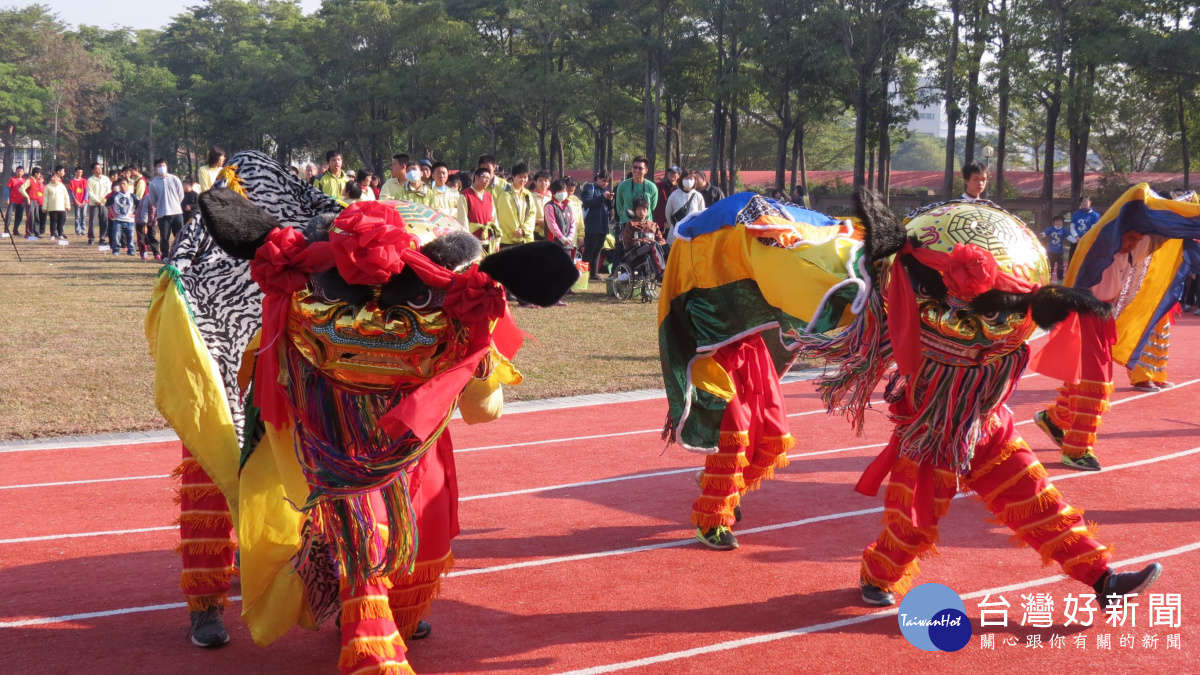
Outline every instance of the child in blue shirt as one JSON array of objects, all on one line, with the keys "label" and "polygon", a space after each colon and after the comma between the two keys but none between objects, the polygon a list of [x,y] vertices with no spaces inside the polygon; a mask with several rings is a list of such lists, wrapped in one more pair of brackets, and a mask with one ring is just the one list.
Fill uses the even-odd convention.
[{"label": "child in blue shirt", "polygon": [[1089,197],[1083,196],[1080,201],[1079,208],[1071,215],[1070,230],[1067,237],[1070,256],[1073,257],[1077,244],[1084,236],[1100,219],[1100,214],[1091,209],[1091,202]]},{"label": "child in blue shirt", "polygon": [[1040,236],[1046,241],[1045,246],[1052,275],[1061,283],[1063,279],[1063,265],[1064,243],[1067,233],[1062,216],[1054,216],[1051,226],[1046,228]]}]

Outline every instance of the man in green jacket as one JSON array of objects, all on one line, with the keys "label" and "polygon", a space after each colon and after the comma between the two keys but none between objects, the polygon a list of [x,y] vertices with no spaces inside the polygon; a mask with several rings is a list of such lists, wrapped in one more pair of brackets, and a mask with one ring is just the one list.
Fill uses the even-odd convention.
[{"label": "man in green jacket", "polygon": [[631,218],[632,203],[636,199],[645,199],[651,212],[656,208],[659,196],[658,186],[646,179],[648,169],[648,159],[642,155],[634,158],[631,166],[632,178],[624,180],[617,186],[615,197],[615,206],[620,224],[618,228],[618,238],[620,234],[620,227],[629,222]]},{"label": "man in green jacket", "polygon": [[327,171],[314,181],[314,187],[335,200],[342,200],[344,196],[345,185],[351,179],[343,170],[344,159],[342,153],[331,149],[326,155]]}]

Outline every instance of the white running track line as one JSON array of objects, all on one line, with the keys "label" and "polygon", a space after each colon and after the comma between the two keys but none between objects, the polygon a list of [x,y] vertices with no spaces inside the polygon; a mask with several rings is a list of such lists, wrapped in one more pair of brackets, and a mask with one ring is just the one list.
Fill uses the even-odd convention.
[{"label": "white running track line", "polygon": [[123,477],[53,482],[29,484],[7,485],[0,486],[0,490],[30,488],[37,488],[111,482],[170,478],[169,474],[158,475]]},{"label": "white running track line", "polygon": [[[446,576],[454,577],[505,571],[515,569],[606,557],[623,554],[677,547],[693,543],[694,539],[689,538],[630,548],[522,562],[486,568],[453,571]],[[98,618],[140,612],[182,608],[187,603],[173,603],[69,615],[0,622],[0,629],[57,623],[85,618]],[[883,512],[883,506],[869,509],[818,516],[790,522],[743,530],[738,533],[744,535],[790,528],[817,522],[822,522]],[[1109,467],[1100,472],[1077,473],[1058,476],[1054,480],[1099,475],[1119,469],[1149,464],[1199,453],[1200,447],[1159,457]],[[1143,558],[1134,558],[1119,564],[1131,564]],[[955,498],[964,498],[966,494],[959,494]],[[1012,590],[1005,586],[1004,591]],[[1154,556],[1145,556],[1146,560]]]},{"label": "white running track line", "polygon": [[0,544],[13,544],[43,541],[52,541],[62,539],[117,535],[174,530],[178,529],[177,524],[172,526],[152,527],[121,530],[63,534],[7,539],[0,539]]},{"label": "white running track line", "polygon": [[[609,438],[652,433],[661,433],[663,429],[649,429],[643,430],[611,433],[525,442],[454,449],[454,454],[486,450],[501,449],[568,442]],[[815,410],[789,414],[786,416],[790,418],[818,414],[828,414],[824,408],[819,408]],[[1021,379],[1039,376],[1038,372],[1023,375]],[[870,402],[873,405],[880,405],[885,402],[881,399]],[[1178,386],[1186,386],[1182,384]]]},{"label": "white running track line", "polygon": [[[687,538],[634,547],[591,553],[531,560],[490,567],[470,569],[458,569],[449,573],[449,577],[465,576],[503,571],[626,554],[682,546],[695,543],[695,538]],[[814,523],[853,517],[874,513],[881,513],[884,509],[880,507],[831,514],[771,525],[739,530],[739,536],[792,528]],[[1152,458],[1106,467],[1102,472],[1083,472],[1054,476],[1053,480],[1099,475],[1118,470],[1146,465],[1192,455],[1200,453],[1200,447],[1190,449]],[[959,493],[954,499],[965,498],[968,493]]]},{"label": "white running track line", "polygon": [[[757,635],[746,638],[716,643],[691,649],[665,653],[649,657],[606,665],[561,672],[556,675],[597,675],[675,661],[815,633],[838,629],[896,615],[899,607],[840,620],[783,631]],[[1069,579],[1061,574],[1009,585],[985,589],[961,595],[962,600],[974,599],[997,593],[1009,593],[1035,587],[1047,585]],[[1200,541],[1177,548],[1110,563],[1115,568],[1159,560],[1200,550]]]},{"label": "white running track line", "polygon": [[[535,493],[539,492],[596,485],[685,473],[697,470],[693,467],[684,469],[655,472],[544,487],[532,488],[489,494],[460,497],[460,501],[470,501]],[[470,448],[455,450],[455,453],[553,443],[614,437],[648,433],[658,433],[659,429],[625,432],[501,445]],[[169,478],[169,475],[162,475],[58,482],[50,483],[0,486],[0,490],[7,489],[32,488],[116,481],[163,478]],[[790,459],[880,447],[887,443],[880,443],[821,451],[788,455]],[[1161,392],[1149,392],[1120,399],[1112,402],[1112,406],[1154,395]],[[788,418],[827,412],[822,409],[790,414]],[[1197,379],[1179,384],[1174,389],[1182,388],[1200,381]],[[1031,419],[1018,422],[1014,426],[1032,424]],[[884,401],[873,401],[872,404],[882,404]],[[1034,377],[1036,372],[1023,377]]]},{"label": "white running track line", "polygon": [[[180,602],[129,608],[51,617],[0,622],[0,629],[7,628],[15,628],[56,623],[61,623],[136,613],[187,608],[187,602]],[[227,597],[227,602],[237,602],[241,601],[241,595]]]}]

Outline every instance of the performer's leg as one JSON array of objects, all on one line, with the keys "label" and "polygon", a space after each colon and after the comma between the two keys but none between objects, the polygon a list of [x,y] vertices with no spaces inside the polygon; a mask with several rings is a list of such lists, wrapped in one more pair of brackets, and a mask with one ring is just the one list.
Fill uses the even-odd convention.
[{"label": "performer's leg", "polygon": [[1045,564],[1058,563],[1066,574],[1088,585],[1094,585],[1108,570],[1107,561],[1111,556],[1109,549],[1094,540],[1095,525],[1085,523],[1082,511],[1067,504],[1030,448],[1018,435],[1011,434],[1008,438],[978,449],[964,485],[981,497],[996,521],[1007,526],[1015,532],[1013,543],[1029,546],[1038,552]]},{"label": "performer's leg", "polygon": [[229,641],[221,619],[234,570],[233,524],[225,497],[184,446],[183,461],[173,474],[182,480],[179,490],[181,542],[178,549],[182,559],[181,588],[184,592],[192,619],[192,641],[199,646],[217,646]]},{"label": "performer's leg", "polygon": [[790,433],[785,402],[772,358],[761,336],[757,335],[747,339],[743,348],[744,359],[742,365],[743,375],[738,381],[739,392],[743,392],[751,414],[750,435],[750,445],[747,451],[748,466],[744,470],[745,486],[741,493],[757,489],[763,480],[773,478],[775,470],[789,465],[787,452],[795,446],[795,440]]},{"label": "performer's leg", "polygon": [[[894,603],[894,598],[886,598],[891,594],[902,595],[911,588],[913,579],[920,571],[917,559],[935,554],[938,535],[937,521],[945,515],[957,490],[957,478],[953,471],[928,467],[925,471],[933,471],[934,507],[933,522],[925,527],[918,527],[912,522],[913,494],[921,467],[910,459],[901,457],[893,467],[885,495],[884,527],[878,538],[863,551],[860,581],[864,586],[864,599],[873,604],[889,605]],[[878,601],[870,600],[867,587],[873,587],[881,593]]]},{"label": "performer's leg", "polygon": [[1167,367],[1170,331],[1170,316],[1163,318],[1150,336],[1141,357],[1134,368],[1129,371],[1129,378],[1132,385],[1137,388],[1154,390],[1167,383]]},{"label": "performer's leg", "polygon": [[1111,320],[1080,314],[1081,360],[1080,378],[1078,382],[1065,384],[1060,390],[1055,403],[1035,416],[1035,421],[1062,450],[1062,464],[1084,470],[1101,470],[1094,452],[1097,430],[1101,422],[1101,415],[1110,408],[1109,399],[1113,390],[1111,348],[1115,338],[1115,323]]},{"label": "performer's leg", "polygon": [[428,616],[432,602],[439,592],[442,576],[452,568],[454,561],[450,542],[459,532],[457,513],[458,496],[452,442],[448,429],[439,439],[435,447],[429,450],[416,465],[409,476],[409,490],[418,531],[418,554],[413,570],[406,574],[399,573],[392,576],[393,587],[388,594],[390,607],[402,639],[421,639],[427,636],[431,627],[423,620]]},{"label": "performer's leg", "polygon": [[[406,659],[405,644],[398,631],[389,604],[389,593],[392,583],[386,578],[372,578],[353,585],[344,569],[340,581],[340,596],[342,603],[340,618],[342,645],[338,663],[341,675],[399,675],[413,672]],[[379,525],[386,525],[386,511],[381,494],[375,491],[370,497],[371,511]],[[381,551],[384,543],[382,535],[377,529],[375,551]]]},{"label": "performer's leg", "polygon": [[341,675],[397,675],[414,673],[407,662],[404,642],[396,628],[388,602],[388,583],[382,579],[375,579],[361,585],[351,586],[343,576],[340,592],[342,605],[340,618],[342,643],[338,664]]},{"label": "performer's leg", "polygon": [[740,496],[747,486],[742,472],[749,464],[746,454],[749,444],[749,410],[736,394],[728,404],[721,423],[718,451],[706,456],[704,469],[700,477],[701,496],[694,502],[690,521],[702,532],[732,527],[736,521],[734,510],[740,503]]}]

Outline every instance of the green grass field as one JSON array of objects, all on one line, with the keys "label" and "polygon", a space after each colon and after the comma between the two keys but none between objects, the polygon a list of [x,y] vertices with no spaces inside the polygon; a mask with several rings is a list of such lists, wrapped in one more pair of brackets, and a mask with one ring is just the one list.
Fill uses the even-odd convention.
[{"label": "green grass field", "polygon": [[[142,327],[158,265],[129,256],[104,254],[74,238],[69,246],[16,239],[22,262],[18,262],[12,239],[0,239],[0,383],[0,440],[157,429],[167,426],[154,406],[153,369]],[[506,399],[516,400],[661,387],[656,334],[656,305],[606,298],[602,284],[593,284],[589,291],[567,297],[569,306],[544,309],[513,309],[518,325],[535,339],[527,342],[515,362],[525,377],[522,385],[506,389]]]}]

